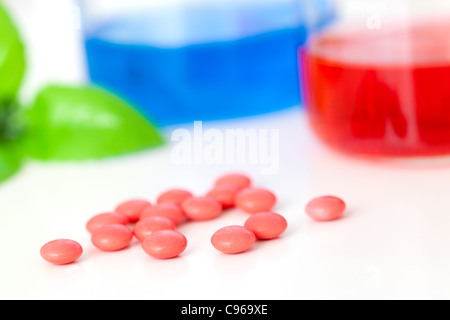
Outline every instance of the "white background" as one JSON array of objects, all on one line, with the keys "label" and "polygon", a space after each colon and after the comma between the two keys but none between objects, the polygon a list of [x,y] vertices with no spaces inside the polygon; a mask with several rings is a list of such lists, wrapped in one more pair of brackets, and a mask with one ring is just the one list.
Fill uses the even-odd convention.
[{"label": "white background", "polygon": [[[208,126],[223,130],[229,128],[278,129],[280,134],[279,169],[274,175],[261,175],[262,165],[177,165],[172,162],[170,144],[164,148],[108,161],[67,164],[27,162],[18,175],[0,186],[0,249],[2,254],[0,270],[0,299],[445,299],[450,298],[450,168],[446,159],[441,162],[396,162],[372,161],[350,158],[336,154],[323,147],[312,135],[300,107],[252,118],[212,123]],[[224,255],[214,249],[209,242],[212,233],[222,226],[244,223],[247,214],[234,210],[226,212],[217,220],[184,224],[178,229],[188,237],[188,248],[179,258],[168,260],[156,260],[144,254],[136,240],[128,249],[112,253],[102,252],[91,245],[85,224],[92,215],[113,209],[118,202],[134,197],[144,197],[153,201],[160,192],[171,187],[185,187],[197,194],[205,193],[219,174],[239,169],[250,174],[257,185],[272,189],[280,199],[275,210],[285,216],[289,224],[288,231],[279,239],[257,243],[249,252],[237,255]],[[79,43],[79,32],[69,22],[70,12],[67,1],[10,0],[10,5],[27,41],[30,63],[22,97],[29,100],[39,87],[50,81],[79,82],[84,80],[83,56]],[[347,201],[348,209],[343,219],[330,223],[314,223],[303,212],[308,199],[321,194],[335,194]],[[40,258],[39,249],[44,243],[57,238],[69,238],[79,241],[85,252],[76,263],[64,266],[53,266]]]}]

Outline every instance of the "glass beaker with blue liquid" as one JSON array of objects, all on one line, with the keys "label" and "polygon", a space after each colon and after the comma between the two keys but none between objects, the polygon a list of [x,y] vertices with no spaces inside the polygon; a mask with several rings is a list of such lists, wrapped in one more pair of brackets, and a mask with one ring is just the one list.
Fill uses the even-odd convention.
[{"label": "glass beaker with blue liquid", "polygon": [[197,120],[205,121],[255,115],[295,106],[301,103],[298,64],[298,49],[305,41],[310,30],[319,28],[333,18],[334,11],[327,0],[101,0],[86,0],[81,2],[87,63],[91,81],[119,95],[160,126],[191,122]]}]

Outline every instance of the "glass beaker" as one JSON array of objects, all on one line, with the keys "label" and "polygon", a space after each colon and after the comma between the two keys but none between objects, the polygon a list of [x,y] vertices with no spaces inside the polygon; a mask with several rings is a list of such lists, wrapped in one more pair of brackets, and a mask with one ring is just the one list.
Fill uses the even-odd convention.
[{"label": "glass beaker", "polygon": [[95,83],[121,96],[161,126],[198,120],[211,120],[253,115],[295,106],[300,103],[298,64],[298,47],[303,44],[310,29],[320,28],[333,18],[334,12],[328,0],[151,0],[83,0],[81,4],[86,53],[90,79]]},{"label": "glass beaker", "polygon": [[450,0],[334,0],[337,9],[335,23],[311,36],[300,54],[304,78],[303,90],[307,113],[313,130],[322,141],[336,149],[353,154],[405,157],[440,156],[450,154]]}]

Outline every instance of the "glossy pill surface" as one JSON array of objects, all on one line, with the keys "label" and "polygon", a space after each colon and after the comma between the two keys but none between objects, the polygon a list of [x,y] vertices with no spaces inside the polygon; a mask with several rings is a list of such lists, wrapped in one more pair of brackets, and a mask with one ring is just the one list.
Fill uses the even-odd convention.
[{"label": "glossy pill surface", "polygon": [[40,250],[40,254],[43,259],[51,263],[58,265],[68,264],[73,262],[79,258],[82,254],[83,250],[80,244],[74,240],[66,239],[58,239],[49,242],[43,245]]},{"label": "glossy pill surface", "polygon": [[229,208],[234,206],[235,204],[235,200],[237,193],[241,190],[238,186],[231,184],[219,184],[221,185],[217,185],[210,190],[207,194],[207,196],[215,198],[216,200],[222,204],[223,208]]},{"label": "glossy pill surface", "polygon": [[183,212],[179,206],[173,203],[160,203],[148,208],[143,211],[140,218],[143,219],[150,217],[156,216],[160,216],[168,218],[172,220],[175,224],[179,224],[183,220],[184,216]]},{"label": "glossy pill surface", "polygon": [[235,204],[238,208],[249,213],[253,213],[269,211],[275,206],[277,199],[275,195],[270,191],[266,189],[250,187],[242,190],[236,195]]},{"label": "glossy pill surface", "polygon": [[115,212],[105,212],[107,213],[102,213],[94,216],[90,219],[88,221],[86,224],[86,229],[91,233],[96,229],[104,225],[109,224],[121,224],[125,225],[128,224],[128,217],[123,214]]},{"label": "glossy pill surface", "polygon": [[145,253],[155,258],[162,259],[166,259],[173,258],[179,255],[186,249],[187,245],[187,241],[186,237],[182,234],[176,231],[172,230],[161,230],[153,233],[144,239],[142,243],[142,247]]},{"label": "glossy pill surface", "polygon": [[346,208],[345,202],[341,199],[337,197],[333,196],[322,196],[313,199],[308,203],[305,209],[306,213],[313,219],[319,221],[332,221],[341,218]]},{"label": "glossy pill surface", "polygon": [[281,235],[287,228],[287,222],[285,218],[281,215],[277,213],[271,212],[262,212],[253,214],[245,221],[244,226],[253,232],[258,239],[272,239],[277,237]]},{"label": "glossy pill surface", "polygon": [[137,239],[143,241],[147,237],[154,232],[162,230],[175,230],[175,223],[170,219],[165,217],[155,216],[151,216],[153,217],[148,217],[140,220],[134,225],[133,232]]},{"label": "glossy pill surface", "polygon": [[92,232],[91,237],[91,241],[94,246],[101,250],[106,251],[115,251],[123,249],[129,245],[133,238],[133,233],[130,228],[121,224],[109,224],[96,229]]},{"label": "glossy pill surface", "polygon": [[117,206],[115,210],[117,212],[126,215],[131,223],[138,221],[140,218],[141,213],[147,208],[152,206],[153,205],[149,202],[145,200],[141,199],[135,199],[127,201],[126,201]]},{"label": "glossy pill surface", "polygon": [[159,195],[157,199],[157,203],[172,203],[177,205],[181,205],[182,202],[188,198],[193,196],[192,193],[187,190],[181,189],[171,189],[166,191]]},{"label": "glossy pill surface", "polygon": [[215,199],[211,197],[192,197],[187,199],[183,202],[181,206],[183,211],[185,215],[188,219],[196,221],[209,220],[218,217],[221,213],[223,208],[221,204]]},{"label": "glossy pill surface", "polygon": [[229,254],[233,254],[243,252],[249,249],[254,243],[256,239],[254,233],[250,230],[243,226],[234,225],[222,228],[215,232],[211,238],[211,242],[214,247],[221,252]]},{"label": "glossy pill surface", "polygon": [[229,173],[231,174],[227,174],[220,177],[216,180],[215,185],[220,185],[224,184],[233,185],[241,189],[245,188],[250,187],[251,183],[252,183],[251,178],[246,175],[238,173]]}]

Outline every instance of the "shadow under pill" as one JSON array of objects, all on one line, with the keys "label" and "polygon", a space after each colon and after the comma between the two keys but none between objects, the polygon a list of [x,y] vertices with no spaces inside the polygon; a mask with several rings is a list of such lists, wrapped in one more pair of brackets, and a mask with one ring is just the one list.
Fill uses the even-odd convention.
[{"label": "shadow under pill", "polygon": [[251,272],[254,269],[258,262],[258,259],[255,259],[255,252],[257,255],[258,248],[254,246],[253,247],[244,252],[239,253],[235,254],[228,254],[217,252],[213,258],[213,262],[214,270],[223,275],[238,276]]},{"label": "shadow under pill", "polygon": [[258,239],[255,244],[256,250],[260,250],[262,259],[270,259],[271,262],[282,258],[287,255],[290,246],[287,240],[290,234],[285,234],[273,239]]},{"label": "shadow under pill", "polygon": [[187,258],[183,256],[184,252],[179,256],[168,259],[160,259],[154,258],[143,253],[145,255],[143,260],[141,264],[141,269],[143,269],[143,273],[149,278],[157,278],[159,282],[162,276],[173,281],[184,277],[189,271],[190,266]]},{"label": "shadow under pill", "polygon": [[356,213],[358,211],[354,209],[356,208],[350,207],[351,208],[347,208],[344,212],[341,218],[335,221],[347,219],[353,217]]}]

